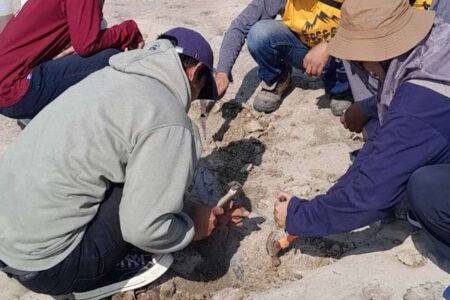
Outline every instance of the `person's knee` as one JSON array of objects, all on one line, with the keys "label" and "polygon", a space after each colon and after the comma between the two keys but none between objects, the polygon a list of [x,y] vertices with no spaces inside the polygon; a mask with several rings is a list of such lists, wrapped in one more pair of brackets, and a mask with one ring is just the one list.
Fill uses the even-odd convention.
[{"label": "person's knee", "polygon": [[270,40],[274,35],[278,29],[280,25],[278,21],[272,20],[261,20],[252,26],[248,33],[247,38],[247,43],[250,53],[256,53],[265,47],[270,46]]},{"label": "person's knee", "polygon": [[437,201],[430,201],[430,200],[436,192],[437,189],[436,184],[437,184],[435,176],[433,176],[433,166],[427,166],[419,169],[414,172],[410,177],[407,187],[408,198],[410,203],[411,207],[416,214],[424,215],[424,216],[432,214],[435,210],[435,206],[437,203]]},{"label": "person's knee", "polygon": [[111,57],[119,53],[120,53],[120,51],[116,49],[110,48],[111,49],[106,49],[98,53],[97,52],[98,61],[102,64],[106,66],[107,65],[109,65],[109,61],[110,57]]}]

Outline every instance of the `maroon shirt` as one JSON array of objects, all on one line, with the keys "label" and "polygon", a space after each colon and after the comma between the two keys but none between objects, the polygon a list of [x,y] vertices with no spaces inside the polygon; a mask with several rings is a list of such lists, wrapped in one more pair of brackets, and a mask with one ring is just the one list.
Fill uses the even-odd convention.
[{"label": "maroon shirt", "polygon": [[71,45],[80,56],[88,56],[105,49],[112,48],[123,50],[131,44],[136,44],[144,40],[135,22],[130,20],[105,30],[99,29],[102,17],[102,0],[31,0],[26,3],[17,16],[11,19],[0,36],[0,107],[8,107],[17,103],[26,93],[30,83],[27,77],[34,67],[53,58],[66,48]]}]

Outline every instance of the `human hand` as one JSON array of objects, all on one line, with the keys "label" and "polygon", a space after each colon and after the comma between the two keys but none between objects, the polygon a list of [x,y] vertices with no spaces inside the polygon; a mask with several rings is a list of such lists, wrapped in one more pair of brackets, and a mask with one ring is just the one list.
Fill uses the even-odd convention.
[{"label": "human hand", "polygon": [[52,59],[54,60],[57,59],[71,55],[75,53],[75,51],[73,47],[74,46],[70,46],[70,47],[64,50]]},{"label": "human hand", "polygon": [[306,73],[310,76],[315,76],[317,77],[321,75],[324,68],[328,62],[330,56],[329,56],[327,48],[328,44],[327,42],[322,42],[310,49],[306,55],[303,61],[303,66]]},{"label": "human hand", "polygon": [[223,97],[227,90],[229,86],[229,79],[227,74],[223,72],[219,72],[215,74],[215,79],[217,87],[219,99],[220,99]]},{"label": "human hand", "polygon": [[363,110],[362,103],[360,102],[355,102],[349,107],[341,117],[340,120],[344,127],[350,131],[352,132],[361,133],[363,129],[369,118],[365,114]]},{"label": "human hand", "polygon": [[206,238],[211,235],[212,231],[216,228],[218,217],[224,215],[224,209],[221,207],[212,207],[204,205],[199,205],[194,208],[193,215],[193,219],[195,230],[194,241],[198,241]]},{"label": "human hand", "polygon": [[280,192],[277,197],[277,201],[275,202],[274,209],[274,220],[277,226],[281,228],[285,228],[286,227],[286,223],[287,213],[289,203],[293,197],[293,195],[289,193],[285,192]]},{"label": "human hand", "polygon": [[243,222],[249,215],[251,213],[241,206],[237,204],[233,201],[230,201],[225,210],[224,214],[218,217],[217,227],[219,228],[230,227],[239,227],[243,226]]}]

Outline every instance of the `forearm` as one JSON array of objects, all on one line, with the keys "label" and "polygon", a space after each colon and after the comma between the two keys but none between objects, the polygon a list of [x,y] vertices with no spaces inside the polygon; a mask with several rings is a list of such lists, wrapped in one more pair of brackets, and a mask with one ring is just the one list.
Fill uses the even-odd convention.
[{"label": "forearm", "polygon": [[233,20],[229,28],[225,34],[220,51],[217,71],[225,73],[231,78],[231,70],[241,50],[250,29],[254,24],[260,20],[267,19],[274,19],[276,15],[282,12],[284,8],[286,0],[278,0],[274,1],[264,0],[253,0],[236,19]]},{"label": "forearm", "polygon": [[432,163],[438,155],[447,144],[446,140],[428,125],[416,119],[391,115],[372,144],[368,144],[369,149],[363,149],[363,155],[356,158],[355,167],[350,169],[349,174],[344,175],[328,193],[317,197],[309,202],[293,199],[289,205],[286,224],[288,233],[303,237],[324,236],[349,231],[370,224],[386,215],[398,202],[401,195],[405,192],[407,183],[410,176],[414,171],[423,166]]},{"label": "forearm", "polygon": [[80,2],[72,1],[67,3],[66,12],[72,46],[79,55],[84,56],[88,56],[108,48],[114,48],[123,50],[133,43],[138,43],[143,40],[136,23],[131,20],[126,21],[120,24],[104,30],[101,29],[102,11],[102,3],[98,0],[80,0]]}]

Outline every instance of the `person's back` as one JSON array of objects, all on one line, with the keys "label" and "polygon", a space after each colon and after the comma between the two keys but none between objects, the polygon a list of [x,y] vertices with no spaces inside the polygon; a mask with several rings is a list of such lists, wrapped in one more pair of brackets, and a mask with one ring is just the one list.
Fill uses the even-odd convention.
[{"label": "person's back", "polygon": [[[109,184],[126,182],[121,207],[121,222],[124,238],[148,250],[168,249],[186,246],[186,242],[174,234],[151,249],[149,232],[158,230],[137,223],[136,211],[148,212],[147,221],[153,220],[148,211],[165,212],[176,211],[180,204],[176,201],[164,203],[157,185],[167,188],[172,184],[185,185],[176,181],[190,176],[189,168],[174,175],[164,176],[165,169],[161,170],[167,162],[162,157],[172,156],[173,163],[186,164],[192,168],[201,150],[198,134],[186,113],[190,103],[189,85],[177,60],[172,57],[178,54],[174,51],[165,52],[142,50],[138,50],[117,55],[111,59],[112,66],[97,72],[67,91],[62,96],[34,119],[29,126],[7,150],[0,160],[0,204],[2,208],[0,215],[0,257],[6,264],[19,269],[29,271],[46,269],[60,262],[81,240],[86,226],[94,217]],[[167,47],[167,41],[157,43],[161,49]],[[122,217],[128,221],[122,223]]]}]

